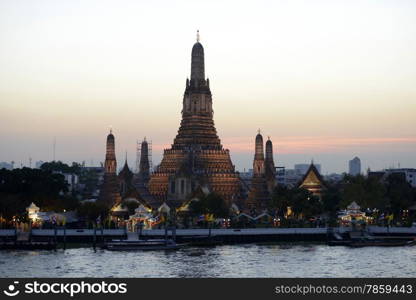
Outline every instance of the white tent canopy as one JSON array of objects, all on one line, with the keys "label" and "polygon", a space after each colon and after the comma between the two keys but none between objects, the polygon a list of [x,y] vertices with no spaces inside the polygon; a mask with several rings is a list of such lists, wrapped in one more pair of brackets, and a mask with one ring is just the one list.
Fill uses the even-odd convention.
[{"label": "white tent canopy", "polygon": [[348,206],[347,205],[347,209],[351,211],[358,211],[362,208],[354,201]]},{"label": "white tent canopy", "polygon": [[33,201],[26,209],[26,210],[29,214],[32,213],[38,213],[40,209],[40,208],[35,205]]}]

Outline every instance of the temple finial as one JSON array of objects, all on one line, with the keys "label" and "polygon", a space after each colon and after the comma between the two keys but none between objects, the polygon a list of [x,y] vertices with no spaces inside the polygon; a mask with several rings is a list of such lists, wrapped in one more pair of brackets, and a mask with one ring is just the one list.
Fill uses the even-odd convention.
[{"label": "temple finial", "polygon": [[196,39],[198,43],[200,41],[200,37],[199,30],[197,30],[197,36]]},{"label": "temple finial", "polygon": [[125,161],[127,164],[127,149],[125,152]]},{"label": "temple finial", "polygon": [[270,135],[268,135],[268,140],[270,140]]},{"label": "temple finial", "polygon": [[258,134],[261,134],[261,129],[259,127],[258,132]]},{"label": "temple finial", "polygon": [[112,134],[112,125],[110,125],[109,128],[110,130],[110,134]]}]

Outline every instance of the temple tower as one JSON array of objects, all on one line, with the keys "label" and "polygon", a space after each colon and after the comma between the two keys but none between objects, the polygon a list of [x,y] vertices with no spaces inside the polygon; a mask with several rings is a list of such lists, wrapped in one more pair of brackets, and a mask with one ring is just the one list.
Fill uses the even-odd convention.
[{"label": "temple tower", "polygon": [[266,143],[266,147],[265,168],[265,174],[269,193],[272,193],[277,183],[276,178],[276,170],[274,162],[273,153],[273,146],[272,142],[268,136],[268,139]]},{"label": "temple tower", "polygon": [[150,172],[149,153],[148,142],[146,141],[146,137],[145,137],[141,144],[140,162],[139,167],[139,176],[142,181],[146,184],[147,184],[150,178]]},{"label": "temple tower", "polygon": [[250,190],[247,201],[245,207],[246,211],[252,214],[257,214],[266,209],[269,203],[270,199],[270,194],[268,191],[265,169],[264,151],[263,144],[263,138],[259,129],[259,131],[255,139],[255,153],[253,163],[253,176],[251,181]]},{"label": "temple tower", "polygon": [[259,131],[255,140],[255,154],[253,164],[253,176],[263,176],[265,173],[264,149],[263,146],[263,138]]},{"label": "temple tower", "polygon": [[128,195],[129,191],[133,189],[133,173],[130,169],[128,165],[127,158],[127,152],[126,154],[125,163],[122,169],[118,175],[119,184],[120,188],[119,188],[122,198],[126,197]]},{"label": "temple tower", "polygon": [[102,203],[111,209],[115,205],[121,203],[121,197],[119,191],[119,184],[116,172],[117,166],[116,158],[115,153],[115,139],[111,129],[106,142],[106,154],[104,166],[104,177],[103,182],[101,186],[99,195],[98,202]]},{"label": "temple tower", "polygon": [[116,173],[117,165],[115,153],[115,139],[111,129],[110,128],[110,133],[107,137],[106,148],[106,154],[104,168],[105,166],[105,173],[109,174]]},{"label": "temple tower", "polygon": [[223,197],[230,205],[238,196],[240,190],[238,174],[235,172],[235,168],[231,161],[229,150],[223,148],[217,134],[213,119],[212,96],[209,83],[209,79],[205,79],[204,48],[200,42],[198,33],[196,42],[193,46],[191,56],[191,78],[187,79],[182,104],[182,118],[179,129],[170,149],[165,149],[161,163],[150,177],[149,190],[156,200],[153,206],[159,205],[165,202],[170,206],[180,207],[198,186],[203,186]]}]

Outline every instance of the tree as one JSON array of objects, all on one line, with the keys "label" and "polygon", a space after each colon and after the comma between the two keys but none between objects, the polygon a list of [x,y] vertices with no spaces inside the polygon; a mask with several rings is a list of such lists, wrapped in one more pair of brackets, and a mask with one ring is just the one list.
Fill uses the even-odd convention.
[{"label": "tree", "polygon": [[209,195],[204,195],[197,200],[190,201],[189,207],[190,211],[195,215],[208,214],[212,214],[216,217],[228,217],[229,213],[229,210],[223,198],[218,195],[214,193],[207,194]]},{"label": "tree", "polygon": [[299,218],[300,216],[307,217],[314,216],[320,214],[322,211],[322,204],[318,197],[314,196],[311,192],[306,189],[297,187],[289,189],[288,187],[284,186],[278,185],[275,189],[272,196],[271,203],[271,207],[278,210],[279,214],[282,216],[286,210],[288,206],[290,206],[295,216]]},{"label": "tree", "polygon": [[290,190],[289,190],[287,186],[281,185],[277,185],[274,190],[272,194],[270,205],[269,205],[272,210],[276,210],[278,215],[282,217],[284,214],[288,206],[290,206],[291,198]]},{"label": "tree", "polygon": [[54,161],[50,162],[47,162],[43,163],[40,167],[41,170],[52,172],[57,172],[75,174],[80,175],[81,171],[81,166],[79,163],[73,162],[71,166],[62,162],[63,161]]},{"label": "tree", "polygon": [[337,219],[337,213],[340,209],[341,197],[340,191],[341,189],[340,184],[336,183],[327,183],[327,188],[325,192],[322,197],[322,207],[323,211],[328,213],[329,215],[329,221],[332,226],[336,225]]},{"label": "tree", "polygon": [[53,210],[57,211],[65,209],[74,209],[78,203],[76,199],[61,195],[67,192],[67,184],[62,174],[54,174],[48,171],[37,169],[23,168],[21,169],[8,170],[4,169],[0,170],[0,213],[4,216],[9,219],[13,216],[26,214],[26,208],[32,201],[43,210]]},{"label": "tree", "polygon": [[374,177],[365,177],[362,175],[353,176],[349,175],[345,175],[342,182],[343,187],[341,190],[341,200],[340,207],[345,208],[354,201],[362,207],[365,208],[377,208],[383,210],[387,207],[388,203],[386,196],[385,197],[386,191],[385,187],[383,184],[378,178]]},{"label": "tree", "polygon": [[105,205],[97,203],[92,202],[88,202],[79,206],[77,210],[78,216],[83,217],[88,221],[95,222],[100,215],[102,221],[103,220],[104,220],[108,214],[109,210]]},{"label": "tree", "polygon": [[414,196],[414,191],[411,186],[407,181],[403,173],[392,173],[387,177],[386,182],[386,196],[389,202],[392,212],[398,215],[402,209],[406,209],[412,204]]}]

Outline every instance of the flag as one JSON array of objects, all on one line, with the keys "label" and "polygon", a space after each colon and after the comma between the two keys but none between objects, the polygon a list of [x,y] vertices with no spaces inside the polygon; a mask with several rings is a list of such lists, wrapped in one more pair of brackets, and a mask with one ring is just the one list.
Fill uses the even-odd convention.
[{"label": "flag", "polygon": [[210,222],[214,221],[214,215],[212,214],[207,214],[207,221],[211,221]]}]

